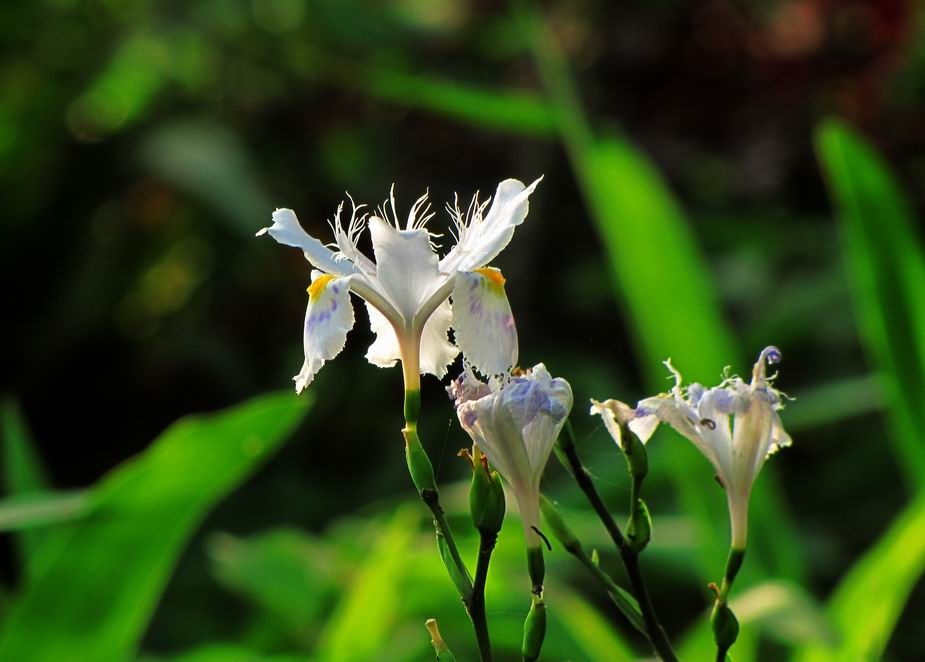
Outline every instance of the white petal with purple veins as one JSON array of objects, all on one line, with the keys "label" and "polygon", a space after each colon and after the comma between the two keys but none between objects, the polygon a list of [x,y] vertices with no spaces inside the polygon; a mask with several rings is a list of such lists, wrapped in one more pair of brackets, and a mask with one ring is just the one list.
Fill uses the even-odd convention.
[{"label": "white petal with purple veins", "polygon": [[309,290],[309,300],[304,323],[303,344],[305,357],[302,369],[294,378],[296,391],[300,392],[309,385],[326,361],[332,359],[340,353],[345,345],[347,333],[354,326],[354,314],[349,292],[349,277],[337,277],[315,271]]},{"label": "white petal with purple veins", "polygon": [[457,273],[453,289],[453,326],[457,343],[469,363],[485,376],[493,376],[506,373],[516,364],[518,357],[518,339],[513,315],[504,288],[504,280],[499,270],[484,268],[475,271]]}]

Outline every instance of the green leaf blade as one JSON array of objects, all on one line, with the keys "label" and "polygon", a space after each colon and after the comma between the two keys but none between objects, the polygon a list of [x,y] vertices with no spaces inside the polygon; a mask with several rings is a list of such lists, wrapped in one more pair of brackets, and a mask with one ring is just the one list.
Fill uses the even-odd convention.
[{"label": "green leaf blade", "polygon": [[90,492],[87,518],[56,533],[53,545],[44,545],[34,560],[34,575],[12,607],[0,633],[0,659],[33,660],[73,659],[78,650],[80,660],[103,662],[131,657],[186,542],[208,511],[249,475],[279,447],[305,413],[305,400],[298,401],[290,394],[276,394],[256,399],[220,414],[183,419],[167,430],[147,451],[112,471]]},{"label": "green leaf blade", "polygon": [[865,142],[846,125],[836,120],[827,120],[816,131],[816,149],[840,218],[845,258],[860,333],[867,352],[879,372],[880,382],[888,407],[893,446],[899,467],[914,490],[925,490],[925,448],[919,440],[925,425],[925,411],[920,404],[925,401],[925,307],[921,303],[921,294],[925,289],[925,259],[905,197],[884,162]]}]

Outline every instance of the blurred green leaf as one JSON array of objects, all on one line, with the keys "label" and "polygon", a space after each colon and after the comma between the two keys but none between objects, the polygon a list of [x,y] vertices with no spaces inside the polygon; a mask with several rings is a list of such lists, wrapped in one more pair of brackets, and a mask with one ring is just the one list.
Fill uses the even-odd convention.
[{"label": "blurred green leaf", "polygon": [[260,179],[255,173],[246,148],[238,136],[229,129],[209,120],[188,120],[168,123],[157,128],[146,136],[140,147],[140,158],[144,165],[179,188],[192,194],[215,210],[241,236],[252,237],[262,221],[268,218],[274,207],[265,193],[257,183]]},{"label": "blurred green leaf", "polygon": [[[2,469],[3,485],[7,494],[18,495],[49,490],[50,485],[23,416],[16,402],[6,398],[0,407],[0,436],[2,436]],[[43,509],[39,503],[7,503],[0,508],[0,522],[10,522],[9,516],[13,516],[13,522],[17,521],[15,512],[21,516],[28,513],[31,505],[33,517],[38,513],[39,517],[60,514],[60,508]],[[15,538],[20,560],[25,566],[25,561],[31,557],[43,535],[42,531],[33,530],[29,527],[17,527],[12,528],[22,528]],[[0,523],[0,531],[5,526]],[[14,511],[9,510],[11,506],[15,507]]]},{"label": "blurred green leaf", "polygon": [[559,623],[567,631],[590,660],[607,660],[612,662],[631,661],[636,658],[631,648],[621,640],[612,624],[604,619],[598,611],[576,593],[562,591],[556,594],[555,608]]},{"label": "blurred green leaf", "polygon": [[305,413],[307,401],[286,393],[261,397],[221,413],[187,418],[170,427],[148,450],[109,473],[90,491],[87,518],[60,530],[34,557],[34,572],[12,607],[0,633],[0,659],[23,661],[80,659],[87,662],[108,662],[131,657],[184,546],[209,509],[253,473],[259,465],[281,445]]},{"label": "blurred green leaf", "polygon": [[[399,509],[379,533],[363,564],[357,568],[352,582],[345,588],[338,605],[327,623],[316,652],[317,659],[329,662],[375,660],[391,637],[390,630],[400,610],[401,595],[408,569],[408,561],[419,519],[417,507],[407,506]],[[422,634],[422,642],[426,642],[426,635]]]},{"label": "blurred green leaf", "polygon": [[50,485],[26,424],[19,407],[13,399],[5,399],[0,407],[0,432],[3,442],[2,448],[3,486],[8,494],[17,494],[50,489]]},{"label": "blurred green leaf", "polygon": [[910,484],[918,490],[925,489],[925,451],[920,434],[925,428],[925,308],[922,298],[925,287],[925,259],[906,200],[887,167],[872,149],[846,125],[836,120],[828,120],[820,125],[816,133],[816,148],[840,217],[847,271],[851,283],[857,320],[865,347],[877,369],[887,403],[896,459]]},{"label": "blurred green leaf", "polygon": [[138,662],[200,662],[305,662],[305,656],[283,655],[275,655],[260,651],[255,651],[239,645],[231,644],[216,643],[202,646],[177,655],[166,657],[145,655],[138,658]]},{"label": "blurred green leaf", "polygon": [[852,568],[844,577],[829,601],[828,612],[841,642],[835,647],[827,646],[803,647],[798,658],[799,662],[873,660],[882,659],[885,649],[911,591],[925,571],[925,497],[920,497],[905,509],[873,547]]},{"label": "blurred green leaf", "polygon": [[324,53],[304,44],[292,44],[290,55],[294,65],[303,75],[347,88],[358,88],[378,99],[447,116],[479,128],[542,137],[551,137],[556,135],[556,116],[553,108],[534,91],[497,89],[452,81],[429,75],[413,73],[393,68],[374,67]]},{"label": "blurred green leaf", "polygon": [[885,409],[884,397],[878,380],[870,375],[850,377],[802,389],[797,400],[786,405],[786,429],[791,433],[799,430],[827,425]]},{"label": "blurred green leaf", "polygon": [[338,593],[337,579],[342,574],[344,562],[336,550],[301,531],[279,529],[264,534],[244,539],[225,534],[214,535],[209,542],[209,550],[215,564],[215,574],[223,584],[245,596],[278,619],[294,639],[305,642],[316,633],[325,610]]}]

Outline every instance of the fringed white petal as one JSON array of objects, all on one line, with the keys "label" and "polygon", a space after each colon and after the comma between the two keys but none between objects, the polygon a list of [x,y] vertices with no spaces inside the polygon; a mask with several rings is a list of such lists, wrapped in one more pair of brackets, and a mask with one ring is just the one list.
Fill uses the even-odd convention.
[{"label": "fringed white petal", "polygon": [[354,314],[349,292],[349,277],[336,277],[315,271],[312,284],[309,288],[309,301],[305,317],[303,342],[305,358],[302,370],[294,378],[297,393],[305,389],[312,381],[325,362],[337,356],[345,346],[347,333],[354,326]]},{"label": "fringed white petal", "polygon": [[399,230],[384,220],[375,217],[368,221],[376,260],[376,277],[383,293],[388,297],[390,304],[402,315],[404,323],[409,323],[427,300],[446,280],[437,270],[438,260],[430,243],[430,236],[425,229]]},{"label": "fringed white petal", "polygon": [[376,338],[365,355],[369,362],[380,367],[393,367],[401,357],[401,352],[397,337],[392,326],[386,317],[367,302],[366,307],[369,317],[371,330],[376,334]]},{"label": "fringed white petal", "polygon": [[441,379],[446,375],[448,366],[452,363],[460,351],[448,338],[448,334],[452,320],[452,311],[448,298],[431,314],[423,329],[420,351],[420,374],[432,374]]},{"label": "fringed white petal", "polygon": [[455,271],[469,271],[488,264],[503,250],[510,241],[516,227],[524,221],[529,210],[529,197],[542,179],[542,176],[526,188],[523,183],[515,179],[504,180],[498,186],[490,208],[483,219],[479,206],[473,206],[470,218],[458,228],[459,238],[458,244],[440,261],[440,270],[444,273],[451,273]]},{"label": "fringed white petal", "polygon": [[453,325],[456,341],[467,361],[485,376],[494,376],[507,373],[518,361],[518,339],[513,315],[504,288],[504,280],[498,269],[484,268],[469,272],[460,272],[456,274],[453,290]]},{"label": "fringed white petal", "polygon": [[328,273],[340,276],[344,276],[357,272],[356,268],[349,260],[336,260],[332,251],[325,246],[318,240],[306,233],[299,223],[295,213],[289,209],[277,209],[272,216],[272,225],[258,231],[255,235],[260,236],[267,233],[280,244],[296,247],[302,249],[305,257],[314,267]]}]

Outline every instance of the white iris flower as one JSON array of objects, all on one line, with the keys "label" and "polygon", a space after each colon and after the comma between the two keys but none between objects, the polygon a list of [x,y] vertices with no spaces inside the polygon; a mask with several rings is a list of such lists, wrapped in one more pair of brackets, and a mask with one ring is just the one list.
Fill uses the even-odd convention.
[{"label": "white iris flower", "polygon": [[573,405],[572,389],[566,380],[552,377],[542,363],[531,370],[504,383],[488,385],[477,380],[470,370],[466,370],[448,389],[456,401],[458,417],[461,425],[509,485],[518,503],[528,548],[538,548],[542,542],[538,533],[540,480],[553,446]]},{"label": "white iris flower", "polygon": [[[303,230],[293,210],[279,209],[273,213],[273,223],[256,234],[268,234],[281,244],[300,248],[313,268],[304,328],[304,366],[294,378],[297,393],[307,387],[325,362],[339,354],[354,323],[350,291],[366,301],[372,329],[377,335],[366,356],[371,363],[385,367],[402,361],[407,390],[417,390],[420,374],[427,373],[442,377],[460,350],[447,338],[452,324],[456,340],[469,362],[485,375],[505,374],[518,360],[516,331],[500,271],[486,266],[511,240],[515,227],[523,222],[528,212],[530,197],[541,178],[527,186],[512,178],[499,183],[494,199],[480,203],[476,196],[465,214],[456,206],[449,209],[454,218],[457,242],[442,259],[437,257],[426,223],[433,215],[425,193],[413,206],[404,227],[398,220],[393,196],[374,216],[358,215],[362,207],[354,205],[346,230],[340,221],[342,203],[332,224],[336,242],[329,248]],[[361,232],[369,227],[375,262],[360,251],[357,244]]]},{"label": "white iris flower", "polygon": [[674,376],[675,384],[671,391],[641,401],[632,413],[614,401],[593,404],[591,412],[602,416],[608,429],[619,443],[619,423],[628,421],[629,428],[644,442],[650,438],[659,422],[666,423],[694,443],[713,465],[718,478],[726,492],[730,514],[732,545],[734,549],[744,550],[747,542],[748,504],[754,482],[766,459],[777,450],[791,444],[791,438],[783,428],[777,411],[783,408],[782,394],[772,386],[773,377],[766,376],[766,365],[778,363],[782,355],[776,347],[770,346],[763,350],[753,368],[751,382],[747,383],[737,376],[728,377],[716,387],[707,388],[696,382],[682,390],[682,377],[669,360],[664,363]]}]

